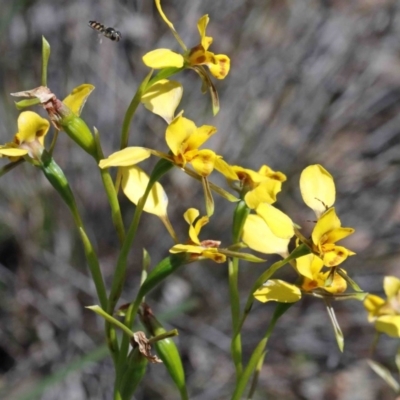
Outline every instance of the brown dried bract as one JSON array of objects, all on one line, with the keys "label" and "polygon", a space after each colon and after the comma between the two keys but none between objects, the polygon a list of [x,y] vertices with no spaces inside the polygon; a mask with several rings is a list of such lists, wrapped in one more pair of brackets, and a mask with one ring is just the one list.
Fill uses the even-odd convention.
[{"label": "brown dried bract", "polygon": [[131,343],[134,348],[138,347],[139,351],[143,356],[147,358],[149,362],[154,363],[162,363],[162,360],[160,359],[155,355],[151,355],[151,347],[149,342],[145,335],[145,333],[141,331],[135,332],[133,338],[131,338]]},{"label": "brown dried bract", "polygon": [[56,98],[56,97],[51,91],[48,87],[42,86],[41,86],[34,89],[30,90],[13,93],[10,94],[15,97],[20,97],[37,98],[42,104],[46,103],[51,100]]},{"label": "brown dried bract", "polygon": [[220,246],[221,242],[216,240],[209,239],[201,242],[200,245],[205,248],[218,248]]},{"label": "brown dried bract", "polygon": [[71,111],[63,104],[49,88],[44,86],[41,86],[34,89],[30,90],[13,93],[11,93],[12,96],[19,97],[37,98],[43,106],[48,113],[50,119],[54,126],[57,130],[61,130],[59,121],[64,117],[68,115]]}]

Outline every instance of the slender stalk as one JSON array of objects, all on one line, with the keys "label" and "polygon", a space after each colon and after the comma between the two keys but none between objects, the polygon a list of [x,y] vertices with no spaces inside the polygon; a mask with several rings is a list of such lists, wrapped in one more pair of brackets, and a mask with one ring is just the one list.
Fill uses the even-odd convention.
[{"label": "slender stalk", "polygon": [[144,79],[138,88],[125,114],[122,126],[120,149],[126,148],[128,144],[130,124],[136,110],[140,103],[141,98],[148,88],[149,88],[157,82],[162,79],[166,79],[171,76],[183,70],[185,67],[177,68],[173,67],[169,68],[165,68],[159,71],[159,73],[151,79],[150,79],[153,73],[152,69]]},{"label": "slender stalk", "polygon": [[247,400],[252,400],[253,396],[257,386],[259,377],[263,364],[266,353],[266,351],[264,351],[258,361],[253,377],[248,396],[247,395]]},{"label": "slender stalk", "polygon": [[239,262],[238,258],[234,258],[229,260],[229,290],[231,310],[232,320],[233,336],[231,344],[231,352],[233,360],[235,367],[236,375],[236,379],[239,379],[242,373],[243,368],[242,363],[242,355],[241,334],[239,329],[238,329],[240,321],[240,300],[238,288],[238,280]]},{"label": "slender stalk", "polygon": [[269,325],[264,336],[258,344],[253,352],[247,365],[239,379],[236,384],[235,390],[231,400],[240,400],[251,376],[253,372],[259,364],[260,358],[265,356],[265,349],[270,336],[279,318],[290,308],[293,303],[278,303]]},{"label": "slender stalk", "polygon": [[97,256],[85,231],[83,225],[79,226],[77,225],[81,237],[89,267],[96,289],[99,299],[101,305],[103,309],[107,309],[108,300],[105,286]]},{"label": "slender stalk", "polygon": [[49,181],[60,195],[70,210],[81,237],[89,267],[93,278],[101,306],[107,308],[108,301],[105,286],[102,275],[97,256],[86,233],[73,193],[63,172],[50,155],[45,151],[42,156],[40,167]]},{"label": "slender stalk", "polygon": [[[108,300],[108,306],[107,310],[108,314],[112,315],[116,304],[121,294],[125,280],[127,265],[127,261],[129,253],[136,235],[137,230],[146,200],[153,186],[160,178],[163,174],[174,166],[168,161],[161,159],[155,166],[144,194],[137,205],[132,222],[128,230],[119,255],[116,268],[113,279],[111,289]],[[117,376],[115,384],[115,391],[118,390],[125,365],[129,347],[129,338],[125,335],[123,335],[119,352],[117,370],[116,369]],[[138,299],[134,312],[130,313],[129,314],[133,320],[136,315],[140,303],[141,299]],[[130,323],[128,314],[124,324],[130,328],[134,322]],[[108,324],[110,330],[108,335],[112,334],[110,325]]]},{"label": "slender stalk", "polygon": [[[118,235],[121,245],[124,241],[125,237],[125,230],[122,218],[122,216],[117,194],[114,184],[108,169],[100,169],[101,176],[104,188],[111,208],[112,215],[112,219],[113,223]],[[98,131],[94,127],[94,135],[97,151],[97,162],[104,158]]]},{"label": "slender stalk", "polygon": [[118,237],[121,244],[125,241],[125,229],[122,217],[120,206],[114,184],[109,172],[108,169],[101,169],[101,176],[103,184],[111,209],[112,215],[111,213],[113,224],[117,232]]},{"label": "slender stalk", "polygon": [[[97,293],[101,307],[106,310],[108,306],[108,301],[106,289],[99,263],[97,256],[84,227],[83,222],[76,204],[75,198],[67,180],[63,172],[50,155],[45,151],[43,151],[40,167],[48,180],[60,195],[71,212],[75,223],[79,231],[89,268]],[[107,335],[108,341],[108,346],[114,362],[116,365],[118,353],[118,347],[114,341],[110,340],[110,335]]]},{"label": "slender stalk", "polygon": [[0,177],[4,175],[16,167],[24,162],[25,160],[21,158],[21,159],[17,160],[19,161],[11,162],[9,163],[0,168]]},{"label": "slender stalk", "polygon": [[41,85],[43,86],[47,86],[47,71],[48,63],[50,55],[50,46],[46,39],[42,35],[42,64]]},{"label": "slender stalk", "polygon": [[125,114],[122,126],[120,149],[126,148],[128,144],[129,134],[129,130],[130,124],[136,110],[140,103],[141,98],[145,91],[148,83],[152,75],[153,71],[150,72],[144,79],[138,88],[134,96],[131,101]]},{"label": "slender stalk", "polygon": [[[234,258],[229,260],[229,289],[232,321],[233,335],[231,345],[231,352],[233,361],[235,366],[236,376],[236,380],[238,380],[243,372],[242,359],[242,348],[240,328],[240,299],[238,285],[239,263],[239,258]],[[250,211],[243,200],[238,203],[234,213],[233,228],[233,243],[239,243],[242,234],[244,223]]]}]

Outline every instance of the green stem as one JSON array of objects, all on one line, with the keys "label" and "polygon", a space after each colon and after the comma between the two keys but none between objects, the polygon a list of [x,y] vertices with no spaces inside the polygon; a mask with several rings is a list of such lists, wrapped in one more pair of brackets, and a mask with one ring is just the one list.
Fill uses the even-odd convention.
[{"label": "green stem", "polygon": [[259,377],[264,361],[265,355],[266,355],[266,351],[264,351],[259,359],[258,363],[257,363],[255,371],[253,377],[248,396],[247,395],[247,400],[252,400],[253,396],[257,386]]},{"label": "green stem", "polygon": [[[104,188],[111,208],[112,218],[113,223],[118,235],[121,245],[124,241],[125,237],[125,230],[123,222],[122,217],[120,206],[116,190],[108,168],[104,169],[100,169],[101,176]],[[97,162],[104,158],[98,131],[94,127],[94,137],[96,145],[97,153]]]},{"label": "green stem", "polygon": [[278,303],[267,330],[263,338],[258,344],[252,354],[248,363],[236,385],[232,400],[240,400],[246,387],[249,380],[253,372],[256,368],[260,361],[260,357],[264,357],[265,353],[265,348],[267,344],[269,338],[278,320],[294,303]]},{"label": "green stem", "polygon": [[48,63],[50,55],[50,46],[46,39],[42,35],[42,68],[41,85],[43,86],[47,86],[47,71]]},{"label": "green stem", "polygon": [[42,156],[41,164],[40,166],[46,177],[52,185],[61,196],[71,212],[75,223],[79,231],[83,244],[90,271],[92,275],[101,306],[107,308],[108,301],[105,286],[102,275],[97,256],[85,231],[83,223],[79,213],[73,193],[65,176],[62,170],[48,154],[47,152],[44,152]]},{"label": "green stem", "polygon": [[[121,294],[125,280],[128,256],[135,238],[141,215],[148,196],[153,186],[160,178],[166,172],[173,167],[173,164],[166,160],[161,159],[156,165],[151,176],[145,192],[136,207],[133,219],[125,238],[119,255],[115,272],[113,278],[110,294],[108,300],[108,306],[107,310],[108,314],[112,315],[116,304]],[[124,334],[123,336],[121,346],[119,353],[118,359],[117,376],[115,384],[115,391],[117,391],[123,371],[129,347],[129,341]],[[112,328],[110,324],[108,324],[108,336],[111,337],[113,336]]]},{"label": "green stem", "polygon": [[118,320],[113,317],[105,312],[104,310],[97,305],[93,306],[91,306],[85,307],[93,311],[104,318],[107,321],[115,326],[119,328],[127,335],[131,338],[134,336],[134,332],[132,331],[125,325]]},{"label": "green stem", "polygon": [[17,161],[13,162],[11,162],[7,164],[1,168],[0,169],[0,177],[4,175],[16,167],[26,161],[22,158]]},{"label": "green stem", "polygon": [[89,267],[96,289],[100,303],[103,309],[107,309],[108,300],[105,286],[97,256],[83,226],[78,226],[79,231],[84,246],[85,252]]},{"label": "green stem", "polygon": [[239,379],[242,373],[243,368],[242,363],[242,355],[241,334],[239,329],[238,329],[240,321],[240,300],[238,288],[238,282],[239,260],[236,258],[232,259],[229,259],[229,290],[231,310],[232,320],[232,326],[234,335],[232,339],[231,346],[231,351],[232,357],[235,367],[236,375],[236,379]]},{"label": "green stem", "polygon": [[[75,223],[79,231],[91,275],[94,283],[101,307],[106,310],[108,306],[108,301],[106,289],[97,256],[85,230],[81,217],[79,213],[73,193],[63,172],[50,155],[45,151],[42,155],[40,167],[49,181],[55,189],[61,196],[71,212]],[[108,347],[116,365],[118,354],[118,346],[115,340],[112,340],[111,336],[107,335]],[[106,329],[107,333],[110,331]]]},{"label": "green stem", "polygon": [[[160,262],[148,275],[146,279],[141,286],[134,302],[131,303],[127,311],[124,323],[128,328],[132,329],[133,323],[145,295],[167,277],[183,265],[187,264],[189,261],[189,256],[185,253],[182,253],[171,255]],[[129,338],[125,335],[123,335],[120,350],[120,354],[117,369],[117,377],[121,377],[127,370],[126,359],[129,347]],[[116,391],[119,386],[119,381],[116,381]]]},{"label": "green stem", "polygon": [[[242,348],[240,328],[239,329],[240,321],[240,299],[238,285],[239,263],[239,258],[234,258],[229,260],[229,288],[231,311],[232,319],[233,335],[231,345],[231,351],[232,357],[235,367],[236,375],[236,379],[239,379],[243,371],[242,360]],[[243,200],[240,200],[237,205],[234,213],[233,226],[233,243],[239,243],[242,234],[244,223],[250,211]]]},{"label": "green stem", "polygon": [[120,149],[126,148],[128,144],[129,134],[129,129],[131,121],[136,110],[140,103],[141,98],[143,94],[144,94],[153,71],[152,70],[144,79],[138,88],[132,100],[131,101],[125,114],[122,126],[121,140],[120,145]]},{"label": "green stem", "polygon": [[136,110],[140,103],[142,97],[145,92],[149,88],[157,82],[162,79],[166,79],[171,76],[178,73],[184,69],[184,67],[178,68],[170,67],[172,68],[165,68],[159,71],[157,75],[150,79],[153,73],[152,69],[148,75],[147,75],[138,88],[134,96],[129,105],[124,117],[121,136],[120,149],[126,148],[128,144],[129,134],[129,130],[130,124]]},{"label": "green stem", "polygon": [[153,186],[160,178],[166,172],[173,167],[173,164],[166,160],[161,159],[155,166],[144,194],[138,203],[136,207],[133,219],[124,241],[119,255],[110,293],[109,298],[109,302],[108,313],[112,315],[116,304],[121,294],[125,279],[127,264],[127,259],[134,240],[146,200]]},{"label": "green stem", "polygon": [[101,176],[103,184],[111,209],[111,213],[113,224],[117,232],[119,240],[122,245],[125,239],[125,229],[122,217],[120,206],[115,188],[114,183],[111,177],[108,169],[100,169]]}]

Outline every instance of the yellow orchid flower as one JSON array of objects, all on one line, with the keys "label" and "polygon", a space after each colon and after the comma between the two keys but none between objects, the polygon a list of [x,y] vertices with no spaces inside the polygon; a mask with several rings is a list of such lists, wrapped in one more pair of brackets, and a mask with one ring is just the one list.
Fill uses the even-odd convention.
[{"label": "yellow orchid flower", "polygon": [[384,279],[384,290],[387,297],[387,300],[375,295],[368,295],[364,301],[364,306],[368,312],[368,318],[369,322],[373,322],[375,325],[375,329],[379,332],[385,333],[392,337],[400,337],[400,279],[393,276],[386,276]]},{"label": "yellow orchid flower", "polygon": [[257,172],[250,169],[247,169],[240,166],[232,166],[233,171],[235,172],[240,185],[234,184],[232,186],[244,195],[244,199],[248,207],[255,210],[259,204],[264,203],[273,204],[276,200],[277,194],[281,191],[282,183],[286,180],[286,176],[282,173],[278,171],[273,171],[268,165],[263,165]]},{"label": "yellow orchid flower", "polygon": [[191,49],[188,56],[188,61],[191,66],[206,65],[209,69],[211,74],[218,79],[224,79],[228,75],[230,68],[230,60],[228,56],[221,54],[217,55],[207,50],[213,41],[213,38],[206,36],[206,29],[209,22],[209,18],[208,15],[203,15],[198,21],[197,25],[201,40],[199,44]]},{"label": "yellow orchid flower", "polygon": [[206,36],[206,29],[209,22],[208,14],[203,16],[198,20],[197,26],[200,36],[200,43],[189,50],[177,33],[172,23],[168,20],[161,7],[160,0],[156,0],[156,6],[162,18],[172,31],[176,39],[183,49],[185,53],[183,56],[168,49],[156,49],[146,54],[143,58],[145,65],[154,69],[159,69],[171,67],[181,68],[185,65],[190,68],[195,68],[198,66],[206,65],[209,69],[211,74],[218,79],[224,79],[230,71],[230,60],[228,56],[221,54],[217,55],[207,50],[213,41],[213,38]]},{"label": "yellow orchid flower", "polygon": [[208,14],[199,19],[197,25],[200,36],[200,43],[191,49],[188,48],[178,34],[173,25],[166,16],[161,7],[160,0],[155,0],[157,8],[161,17],[171,30],[174,36],[183,50],[184,54],[179,54],[169,49],[162,48],[151,51],[143,56],[143,61],[145,65],[153,69],[180,68],[191,68],[199,75],[202,80],[202,92],[205,93],[209,89],[212,101],[213,111],[215,116],[219,110],[219,101],[217,92],[207,71],[203,66],[208,66],[211,75],[218,79],[223,79],[228,75],[230,68],[230,61],[229,57],[223,54],[214,54],[208,50],[213,40],[211,37],[206,36],[206,30],[209,20]]},{"label": "yellow orchid flower", "polygon": [[19,115],[17,125],[18,123],[18,132],[15,134],[13,142],[0,146],[0,157],[8,157],[12,161],[16,161],[27,154],[31,158],[39,159],[44,149],[44,138],[48,131],[50,125],[49,121],[32,111],[24,111]]},{"label": "yellow orchid flower", "polygon": [[197,128],[193,121],[183,117],[181,112],[171,123],[167,128],[166,133],[166,141],[171,150],[169,154],[140,147],[129,147],[110,155],[107,159],[101,160],[99,164],[100,168],[105,168],[113,166],[128,166],[133,165],[143,160],[152,154],[169,161],[180,168],[185,169],[188,174],[193,174],[192,170],[186,169],[186,164],[190,163],[196,173],[196,177],[202,182],[203,188],[205,195],[207,215],[212,216],[214,209],[214,205],[209,182],[208,177],[215,169],[221,173],[228,179],[236,179],[236,174],[229,165],[222,158],[222,157],[211,150],[199,148],[206,140],[216,132],[216,127],[205,125]]},{"label": "yellow orchid flower", "polygon": [[[343,293],[347,287],[347,281],[336,272],[331,280],[331,271],[322,272],[324,265],[323,260],[314,254],[309,254],[296,259],[296,269],[302,278],[301,289],[306,292],[311,292],[316,289],[321,289],[332,294]],[[329,286],[327,283],[329,280]]]},{"label": "yellow orchid flower", "polygon": [[100,168],[105,168],[113,166],[131,166],[147,158],[152,154],[159,156],[170,161],[180,168],[185,168],[186,164],[190,163],[198,174],[204,178],[208,177],[215,168],[217,170],[229,179],[235,179],[236,175],[230,166],[223,160],[221,156],[208,149],[198,149],[202,144],[217,131],[215,127],[206,125],[197,128],[194,122],[184,117],[181,114],[173,120],[166,130],[166,141],[173,155],[140,147],[128,147],[112,154],[107,159],[101,160],[99,164]]},{"label": "yellow orchid flower", "polygon": [[[270,279],[265,282],[263,286],[254,292],[254,297],[261,302],[276,301],[286,303],[291,303],[299,301],[302,296],[302,292],[312,292],[318,289],[320,295],[322,291],[329,292],[326,294],[338,294],[344,292],[347,287],[346,280],[336,273],[332,279],[330,279],[330,272],[322,272],[323,262],[320,258],[312,254],[296,258],[296,269],[302,277],[302,281],[300,285],[296,285],[277,279]],[[330,284],[326,285],[329,280]]]},{"label": "yellow orchid flower", "polygon": [[220,241],[210,240],[200,241],[199,237],[198,237],[203,226],[209,222],[209,218],[205,216],[198,218],[200,214],[198,210],[190,207],[184,214],[184,219],[189,225],[189,244],[177,244],[170,249],[170,253],[182,253],[182,252],[191,254],[191,259],[194,260],[202,258],[206,258],[211,259],[218,263],[222,263],[226,261],[226,256],[218,251]]},{"label": "yellow orchid flower", "polygon": [[341,223],[335,212],[335,208],[331,208],[321,215],[314,228],[312,233],[313,251],[321,257],[325,266],[332,267],[337,266],[347,259],[347,257],[355,254],[354,252],[342,246],[335,245],[336,242],[354,233],[355,229],[346,227],[341,227]]},{"label": "yellow orchid flower", "polygon": [[217,130],[214,126],[205,125],[197,128],[194,122],[180,115],[171,122],[167,128],[166,133],[166,141],[172,153],[173,162],[179,167],[184,168],[187,163],[191,163],[195,171],[203,177],[208,177],[215,168],[226,176],[233,178],[235,174],[226,162],[218,155],[211,150],[206,149],[200,150],[199,147],[209,139]]},{"label": "yellow orchid flower", "polygon": [[323,213],[334,204],[336,192],[333,178],[328,171],[318,164],[309,166],[302,171],[300,178],[300,188],[303,199],[307,206],[314,210],[317,218],[320,218]]}]

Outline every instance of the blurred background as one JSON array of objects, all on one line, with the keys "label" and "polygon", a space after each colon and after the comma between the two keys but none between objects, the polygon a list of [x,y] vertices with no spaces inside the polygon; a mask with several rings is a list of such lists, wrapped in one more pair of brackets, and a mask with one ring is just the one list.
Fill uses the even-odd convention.
[{"label": "blurred background", "polygon": [[[219,129],[208,145],[230,162],[257,170],[263,163],[288,175],[277,205],[309,233],[315,217],[301,200],[298,184],[300,172],[307,165],[320,163],[334,175],[337,189],[336,206],[343,225],[357,229],[345,244],[357,253],[343,265],[364,290],[382,295],[383,276],[399,274],[400,210],[400,1],[391,0],[341,0],[191,1],[163,0],[163,8],[189,48],[199,43],[196,21],[207,12],[211,19],[207,33],[215,39],[210,51],[226,54],[231,58],[231,71],[226,80],[215,82],[221,101],[221,112],[213,118],[209,96],[200,94],[201,83],[194,71],[186,71],[175,78],[185,85],[180,109],[198,125],[211,124]],[[102,321],[83,307],[97,302],[77,233],[68,210],[38,170],[25,163],[1,178],[0,205],[0,397],[11,400],[36,399],[51,400],[112,399],[113,368],[104,345]],[[61,100],[80,83],[90,83],[96,86],[81,115],[89,125],[98,127],[106,156],[118,149],[122,118],[131,99],[147,71],[140,58],[147,52],[158,47],[180,49],[150,0],[58,0],[3,0],[0,21],[0,143],[9,142],[16,132],[18,112],[9,93],[40,86],[42,34],[51,44],[48,85]],[[255,399],[359,400],[394,399],[394,394],[366,365],[374,333],[360,301],[335,302],[334,306],[345,337],[345,352],[340,354],[323,302],[307,297],[287,311],[273,332]],[[229,351],[231,328],[226,265],[206,262],[189,265],[170,278],[146,299],[167,328],[179,328],[177,340],[184,362],[192,400],[230,399],[234,373]],[[96,164],[62,132],[53,155],[68,177],[95,246],[108,285],[113,274],[119,247],[110,218],[110,212]],[[143,246],[150,252],[153,266],[167,255],[172,242],[161,222],[152,215],[143,215],[140,232],[129,259],[129,271],[121,303],[132,300],[138,288]],[[181,240],[187,237],[187,226],[181,215],[189,207],[204,208],[201,186],[176,169],[162,180],[170,201],[169,216]],[[140,106],[131,126],[130,144],[165,150],[165,122]],[[162,365],[151,365],[134,399],[175,400],[178,395]],[[243,339],[246,360],[266,330],[275,306],[257,303],[244,326]],[[202,238],[218,239],[229,246],[233,205],[216,197],[216,215],[202,231]],[[374,358],[393,371],[397,340],[381,337]],[[243,264],[240,273],[241,293],[243,300],[266,265]],[[92,19],[122,31],[122,40],[118,43],[102,38],[87,25]],[[121,196],[125,224],[130,222],[135,207]],[[294,278],[289,269],[278,277]],[[142,164],[150,172],[154,160]],[[226,185],[217,175],[211,180]]]}]

